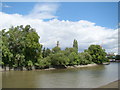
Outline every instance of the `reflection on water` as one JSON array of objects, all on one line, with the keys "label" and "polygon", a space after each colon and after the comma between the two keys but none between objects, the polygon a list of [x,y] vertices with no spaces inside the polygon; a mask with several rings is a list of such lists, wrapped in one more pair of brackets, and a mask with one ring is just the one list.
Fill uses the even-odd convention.
[{"label": "reflection on water", "polygon": [[113,81],[118,80],[118,63],[112,63],[109,65],[102,65],[90,67],[79,68],[69,69],[52,70],[50,71],[17,71],[3,72],[2,74],[3,84],[3,88],[95,88]]}]

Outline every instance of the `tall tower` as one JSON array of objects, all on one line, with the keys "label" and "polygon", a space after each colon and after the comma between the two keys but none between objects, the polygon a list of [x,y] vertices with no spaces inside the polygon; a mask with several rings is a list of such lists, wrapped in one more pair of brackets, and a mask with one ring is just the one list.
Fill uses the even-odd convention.
[{"label": "tall tower", "polygon": [[59,41],[57,41],[57,47],[59,47]]},{"label": "tall tower", "polygon": [[103,42],[102,40],[100,47],[101,45],[102,50],[103,49],[102,45],[103,47]]}]

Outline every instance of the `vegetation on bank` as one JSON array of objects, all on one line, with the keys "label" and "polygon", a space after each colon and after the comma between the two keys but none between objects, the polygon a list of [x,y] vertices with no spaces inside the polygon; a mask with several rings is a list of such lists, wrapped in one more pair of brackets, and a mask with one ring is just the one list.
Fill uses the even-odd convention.
[{"label": "vegetation on bank", "polygon": [[73,47],[68,47],[64,49],[66,50],[61,50],[60,46],[59,45],[59,41],[57,41],[57,45],[53,48],[51,49],[43,47],[43,45],[39,43],[39,40],[40,38],[36,32],[35,29],[31,28],[31,26],[30,25],[26,25],[24,28],[22,25],[20,26],[8,28],[10,29],[7,32],[5,29],[1,31],[0,35],[2,38],[2,40],[0,41],[2,52],[2,61],[1,63],[3,68],[6,70],[6,67],[9,67],[9,70],[13,68],[15,69],[13,70],[23,70],[23,67],[27,69],[28,70],[32,70],[33,65],[35,68],[36,69],[43,69],[51,67],[58,68],[65,68],[66,66],[81,65],[85,65],[93,63],[100,64],[102,64],[109,61],[106,55],[105,49],[104,49],[99,45],[90,45],[87,50],[83,50],[85,51],[80,53],[78,51],[78,44],[77,40],[74,40],[73,43]]},{"label": "vegetation on bank", "polygon": [[107,58],[109,59],[116,60],[120,61],[120,55],[111,54],[107,54]]}]

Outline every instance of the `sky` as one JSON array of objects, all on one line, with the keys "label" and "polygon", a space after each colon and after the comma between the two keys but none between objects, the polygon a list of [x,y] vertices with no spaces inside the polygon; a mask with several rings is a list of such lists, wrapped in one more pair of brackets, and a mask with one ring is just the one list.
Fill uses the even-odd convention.
[{"label": "sky", "polygon": [[89,47],[89,45],[94,44],[99,44],[103,46],[107,51],[108,52],[116,52],[117,54],[117,47],[118,19],[118,3],[116,2],[65,2],[49,3],[25,2],[5,2],[1,4],[2,8],[2,10],[0,13],[0,21],[1,26],[0,29],[7,28],[7,30],[10,26],[25,25],[29,24],[34,28],[35,28],[40,37],[40,43],[42,43],[45,47],[52,48],[56,45],[56,41],[60,41],[60,45],[63,50],[66,47],[71,47],[74,39],[77,39],[79,44],[79,50],[80,52]]},{"label": "sky", "polygon": [[[98,25],[105,27],[112,28],[117,28],[118,20],[117,22],[118,18],[118,8],[117,10],[118,6],[118,3],[116,2],[95,2],[97,3],[90,2],[86,3],[82,2],[65,2],[63,3],[56,3],[58,6],[58,8],[55,15],[59,17],[56,19],[63,20],[68,20],[72,21],[87,20],[93,22],[95,22],[97,26]],[[3,5],[9,6],[11,7],[7,8],[3,7],[2,10],[4,12],[10,14],[18,13],[19,14],[25,15],[29,14],[36,4],[37,4],[39,3],[27,2],[13,2],[15,3],[11,2],[10,4],[10,2],[6,2],[6,4],[4,1]],[[39,4],[41,4],[40,2]]]}]

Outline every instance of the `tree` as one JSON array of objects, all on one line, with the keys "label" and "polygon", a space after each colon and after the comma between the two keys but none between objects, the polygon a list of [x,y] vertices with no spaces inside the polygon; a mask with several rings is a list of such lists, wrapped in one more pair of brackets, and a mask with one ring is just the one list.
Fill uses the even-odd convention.
[{"label": "tree", "polygon": [[66,51],[63,53],[67,56],[71,55],[70,54],[70,53],[75,52],[77,55],[77,52],[75,48],[67,48],[63,51]]},{"label": "tree", "polygon": [[[51,51],[48,47],[46,50],[44,46],[42,53],[42,57],[44,58],[50,55],[51,53]],[[55,49],[54,48],[54,50],[55,50]],[[57,50],[56,49],[56,51],[57,51]]]},{"label": "tree", "polygon": [[17,68],[19,70],[23,70],[23,66],[26,66],[24,64],[25,60],[25,56],[22,54],[16,54],[15,59],[15,63],[14,68]]},{"label": "tree", "polygon": [[2,57],[5,68],[6,66],[18,68],[25,66],[26,68],[29,65],[28,62],[32,62],[34,66],[35,63],[37,63],[37,59],[41,56],[41,50],[42,46],[43,45],[39,44],[39,38],[40,38],[36,32],[35,29],[31,28],[30,25],[26,25],[24,28],[21,24],[21,26],[13,27],[9,28],[9,29],[6,33],[5,30],[2,30],[2,43],[1,41],[2,45]]},{"label": "tree", "polygon": [[8,38],[8,43],[9,47],[8,45],[10,51],[13,55],[12,62],[13,65],[12,66],[16,69],[20,69],[21,68],[22,70],[23,64],[22,62],[25,62],[21,60],[24,60],[25,55],[24,57],[25,44],[26,42],[25,43],[25,38],[24,33],[23,33],[21,28],[19,27],[21,26],[16,26],[18,27],[13,27],[9,28],[9,31],[7,32]]},{"label": "tree", "polygon": [[[32,70],[32,68],[34,65],[36,69],[41,69],[48,68],[51,66],[55,67],[56,68],[64,68],[68,65],[80,65],[78,64],[84,65],[89,64],[93,62],[99,64],[103,64],[103,63],[108,61],[105,50],[99,45],[89,45],[91,46],[87,49],[89,50],[84,50],[84,52],[80,53],[78,53],[78,44],[77,40],[74,39],[72,48],[66,48],[65,50],[61,50],[61,49],[59,46],[59,41],[57,41],[57,43],[55,47],[50,50],[49,48],[45,49],[45,46],[42,51],[42,46],[39,42],[40,37],[38,35],[34,28],[30,28],[32,27],[30,25],[26,25],[25,28],[22,24],[21,26],[13,27],[9,28],[9,29],[7,32],[4,28],[1,32],[0,30],[0,36],[2,39],[0,42],[1,48],[0,46],[0,51],[2,54],[1,56],[0,54],[0,59],[2,59],[2,61],[0,61],[0,64],[2,64],[2,66],[6,71],[6,67],[9,67],[9,70],[14,67],[14,69],[19,70],[23,70],[23,67],[25,67],[29,70]],[[116,59],[119,59],[119,56],[116,56]]]},{"label": "tree", "polygon": [[25,58],[26,62],[30,60],[32,60],[33,64],[35,64],[36,63],[38,58],[41,54],[42,45],[40,44],[39,43],[39,38],[40,38],[33,28],[32,28],[28,26],[29,27],[28,29],[26,25],[25,29],[26,27],[27,29],[26,30],[25,32],[28,32],[26,33],[25,42],[26,40],[25,47],[25,55],[26,57]]},{"label": "tree", "polygon": [[32,70],[33,63],[32,60],[28,60],[30,61],[27,61],[27,70]]},{"label": "tree", "polygon": [[78,65],[79,61],[78,59],[78,55],[74,52],[71,52],[68,57],[70,61],[69,60],[69,65]]},{"label": "tree", "polygon": [[92,63],[92,56],[87,52],[83,52],[78,54],[79,62],[80,65],[86,65]]},{"label": "tree", "polygon": [[43,58],[46,57],[45,53],[46,51],[44,46],[42,53],[42,56]]},{"label": "tree", "polygon": [[61,49],[59,46],[59,41],[57,41],[57,45],[52,49],[52,53],[54,54],[59,52]]},{"label": "tree", "polygon": [[103,62],[107,62],[108,60],[106,56],[107,54],[105,51],[105,49],[101,49],[103,48],[99,45],[90,45],[89,49],[88,47],[88,52],[92,57],[92,61],[95,63],[99,64],[103,64]]},{"label": "tree", "polygon": [[75,48],[78,53],[78,43],[76,39],[74,39],[73,44],[73,48]]},{"label": "tree", "polygon": [[57,53],[61,50],[59,46],[58,48],[57,46],[53,48],[52,51],[53,54]]},{"label": "tree", "polygon": [[57,47],[59,47],[59,41],[57,41]]},{"label": "tree", "polygon": [[120,55],[116,55],[115,59],[118,60],[120,60]]},{"label": "tree", "polygon": [[46,57],[44,58],[39,58],[38,61],[38,68],[42,69],[49,68],[50,64],[51,66],[50,57]]},{"label": "tree", "polygon": [[5,69],[6,71],[6,66],[9,66],[9,71],[10,69],[11,68],[13,63],[12,60],[13,54],[10,52],[8,42],[8,36],[6,32],[4,31],[6,30],[2,30],[1,35],[2,33],[2,42],[1,40],[2,48],[1,46],[2,54],[2,62],[3,66]]},{"label": "tree", "polygon": [[47,48],[45,53],[46,57],[50,55],[51,54],[51,50],[48,48]]},{"label": "tree", "polygon": [[64,67],[65,69],[65,66],[69,64],[69,58],[67,57],[62,53],[58,53],[50,55],[51,63],[52,66],[53,64],[53,67],[59,68],[60,67]]},{"label": "tree", "polygon": [[108,53],[107,56],[108,59],[115,59],[115,57],[116,57],[114,53]]}]

